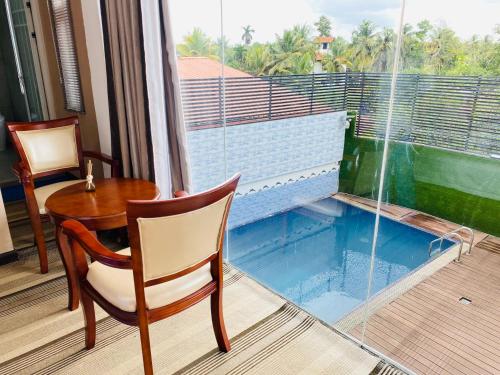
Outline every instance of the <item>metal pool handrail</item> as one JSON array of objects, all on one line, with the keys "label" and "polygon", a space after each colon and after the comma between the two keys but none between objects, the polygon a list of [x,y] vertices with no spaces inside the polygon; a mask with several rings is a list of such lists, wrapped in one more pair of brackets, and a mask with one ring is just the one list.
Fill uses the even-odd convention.
[{"label": "metal pool handrail", "polygon": [[431,252],[433,247],[433,244],[438,241],[440,241],[439,250],[441,250],[442,243],[444,239],[450,239],[453,237],[457,238],[460,242],[460,245],[458,255],[456,259],[455,260],[456,262],[460,262],[463,246],[464,240],[462,236],[454,231],[451,231],[430,242],[428,250],[429,254],[429,258],[431,256]]},{"label": "metal pool handrail", "polygon": [[463,226],[451,232],[453,233],[457,233],[462,230],[465,230],[469,232],[470,234],[469,247],[467,253],[469,256],[471,253],[471,252],[474,242],[474,233],[472,229],[468,227]]}]

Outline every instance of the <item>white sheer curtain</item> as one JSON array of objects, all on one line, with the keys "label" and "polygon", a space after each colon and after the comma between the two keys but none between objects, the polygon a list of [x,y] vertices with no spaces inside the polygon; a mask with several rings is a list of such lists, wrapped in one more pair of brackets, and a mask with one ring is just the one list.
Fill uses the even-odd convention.
[{"label": "white sheer curtain", "polygon": [[150,122],[156,184],[160,187],[164,198],[169,198],[173,190],[191,190],[187,145],[180,95],[180,90],[177,72],[175,46],[172,39],[169,11],[166,0],[151,0],[141,2],[144,48],[146,68],[146,76],[149,105]]},{"label": "white sheer curtain", "polygon": [[149,105],[149,111],[151,127],[151,137],[154,159],[155,181],[161,192],[164,199],[171,197],[172,187],[170,172],[170,164],[169,151],[167,139],[167,129],[165,125],[167,121],[164,105],[165,99],[165,92],[163,80],[158,78],[163,76],[161,48],[160,49],[161,38],[161,33],[159,14],[159,7],[158,0],[141,1],[141,6],[143,26],[144,54],[146,66],[146,77]]}]

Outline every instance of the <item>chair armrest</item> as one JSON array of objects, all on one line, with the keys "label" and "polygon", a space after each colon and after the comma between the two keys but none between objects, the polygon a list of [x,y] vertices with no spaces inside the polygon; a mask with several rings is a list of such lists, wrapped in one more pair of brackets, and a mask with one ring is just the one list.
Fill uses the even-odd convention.
[{"label": "chair armrest", "polygon": [[113,252],[99,242],[85,226],[76,220],[66,220],[61,224],[64,234],[74,241],[77,241],[83,250],[96,261],[114,268],[127,269],[132,269],[132,260],[131,256],[122,255]]},{"label": "chair armrest", "polygon": [[180,190],[182,191],[178,191],[174,192],[174,198],[178,198],[190,196],[189,195],[186,191]]},{"label": "chair armrest", "polygon": [[96,159],[108,164],[111,166],[111,176],[114,177],[118,177],[120,164],[118,160],[112,159],[112,157],[106,154],[100,152],[85,150],[83,151],[82,152],[84,157],[86,157]]},{"label": "chair armrest", "polygon": [[31,178],[31,174],[29,170],[25,167],[23,161],[19,161],[14,163],[12,169],[14,173],[18,178],[21,184],[29,184],[32,182]]}]

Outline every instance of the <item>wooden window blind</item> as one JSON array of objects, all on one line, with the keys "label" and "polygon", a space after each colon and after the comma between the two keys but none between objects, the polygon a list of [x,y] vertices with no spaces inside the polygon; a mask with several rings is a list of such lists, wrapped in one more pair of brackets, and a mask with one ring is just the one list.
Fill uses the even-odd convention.
[{"label": "wooden window blind", "polygon": [[52,23],[54,40],[60,77],[60,81],[63,89],[65,102],[65,109],[70,111],[79,112],[84,112],[84,107],[76,48],[73,27],[70,3],[70,0],[48,0]]}]

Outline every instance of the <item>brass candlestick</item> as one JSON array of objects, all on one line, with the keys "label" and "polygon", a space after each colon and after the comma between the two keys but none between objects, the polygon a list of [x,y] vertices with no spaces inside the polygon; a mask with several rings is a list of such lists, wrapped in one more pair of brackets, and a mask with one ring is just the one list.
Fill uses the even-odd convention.
[{"label": "brass candlestick", "polygon": [[87,166],[87,172],[85,190],[87,192],[91,192],[95,191],[96,188],[94,182],[93,184],[92,166],[93,168],[92,162],[93,161],[89,160]]}]

